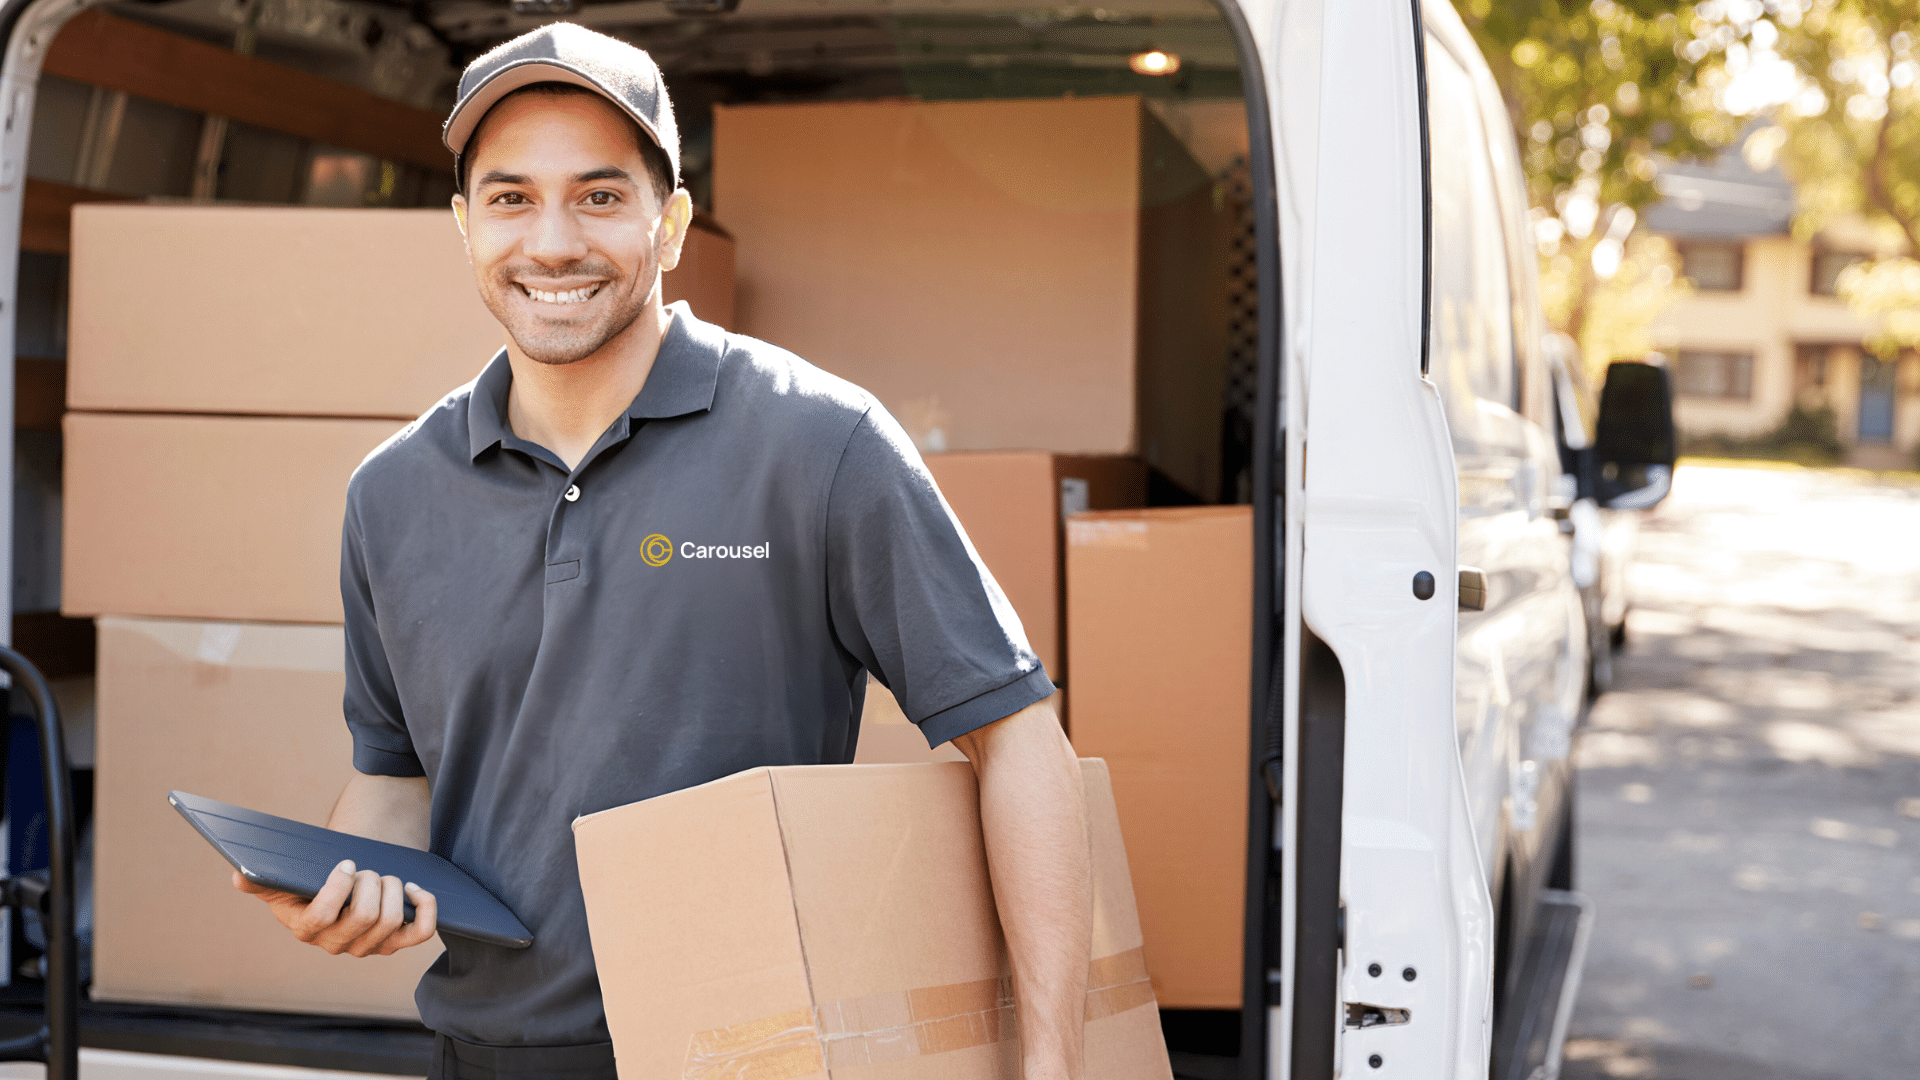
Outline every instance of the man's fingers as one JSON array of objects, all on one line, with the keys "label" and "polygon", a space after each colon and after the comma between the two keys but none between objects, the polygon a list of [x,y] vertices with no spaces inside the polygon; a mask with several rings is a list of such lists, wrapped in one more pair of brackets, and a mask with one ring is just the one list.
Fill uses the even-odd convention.
[{"label": "man's fingers", "polygon": [[311,942],[335,923],[353,889],[355,880],[355,867],[351,861],[344,861],[332,871],[320,890],[290,921],[283,919],[298,939],[304,942]]},{"label": "man's fingers", "polygon": [[362,869],[355,875],[351,897],[335,924],[319,935],[315,942],[331,954],[339,954],[378,922],[380,909],[381,878],[375,871]]},{"label": "man's fingers", "polygon": [[[337,954],[375,922],[378,914],[378,875],[369,870],[361,870],[351,876],[350,891],[342,906],[336,909],[332,921],[313,936],[312,942],[330,953]],[[321,900],[317,896],[309,909],[319,909]]]},{"label": "man's fingers", "polygon": [[405,896],[414,904],[415,912],[413,921],[388,937],[379,950],[381,955],[390,955],[402,949],[420,944],[432,938],[437,931],[437,900],[432,894],[414,883],[408,883],[404,886]]},{"label": "man's fingers", "polygon": [[374,924],[346,946],[346,951],[355,957],[365,957],[378,951],[383,944],[403,923],[405,898],[401,879],[391,876],[379,877],[378,913]]},{"label": "man's fingers", "polygon": [[[415,884],[368,870],[358,870],[350,860],[337,865],[311,901],[252,882],[236,871],[232,879],[236,889],[265,900],[299,940],[316,945],[331,954],[346,952],[359,957],[390,954],[433,938],[437,928],[437,905],[433,895]],[[414,923],[405,924],[405,904],[411,900],[416,910]]]}]

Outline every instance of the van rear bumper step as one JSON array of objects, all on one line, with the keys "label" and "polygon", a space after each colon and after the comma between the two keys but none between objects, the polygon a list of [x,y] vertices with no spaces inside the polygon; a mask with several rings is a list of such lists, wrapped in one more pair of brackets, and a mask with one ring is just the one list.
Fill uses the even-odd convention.
[{"label": "van rear bumper step", "polygon": [[1494,1033],[1493,1080],[1558,1080],[1564,1044],[1580,982],[1596,908],[1583,893],[1544,889],[1525,957],[1510,999],[1517,1006],[1501,1018]]}]

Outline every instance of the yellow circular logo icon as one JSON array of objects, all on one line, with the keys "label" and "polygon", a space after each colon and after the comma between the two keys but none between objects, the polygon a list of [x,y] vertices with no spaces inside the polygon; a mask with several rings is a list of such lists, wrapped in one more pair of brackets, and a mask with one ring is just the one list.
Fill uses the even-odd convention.
[{"label": "yellow circular logo icon", "polygon": [[657,567],[667,564],[673,557],[673,543],[662,534],[652,534],[644,539],[641,549],[642,558],[646,564]]}]

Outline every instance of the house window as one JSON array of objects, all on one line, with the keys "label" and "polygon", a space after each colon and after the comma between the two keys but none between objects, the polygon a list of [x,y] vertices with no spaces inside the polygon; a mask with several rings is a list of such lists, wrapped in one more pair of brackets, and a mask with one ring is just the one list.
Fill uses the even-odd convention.
[{"label": "house window", "polygon": [[1849,267],[1864,260],[1865,256],[1855,253],[1831,251],[1815,251],[1812,256],[1809,288],[1811,294],[1821,296],[1837,296],[1837,282],[1842,272]]},{"label": "house window", "polygon": [[1733,243],[1687,241],[1677,245],[1682,262],[1682,272],[1700,291],[1740,291],[1743,283],[1743,244]]},{"label": "house window", "polygon": [[1730,400],[1750,400],[1754,354],[1749,351],[1718,351],[1681,349],[1678,356],[1678,392],[1684,396]]}]

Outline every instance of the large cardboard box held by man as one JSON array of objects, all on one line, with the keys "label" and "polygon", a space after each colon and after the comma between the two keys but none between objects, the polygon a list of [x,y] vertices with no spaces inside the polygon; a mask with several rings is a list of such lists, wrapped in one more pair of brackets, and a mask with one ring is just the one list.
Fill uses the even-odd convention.
[{"label": "large cardboard box held by man", "polygon": [[1074,673],[1072,738],[1078,753],[1106,759],[1136,881],[1140,919],[1157,998],[1169,1008],[1236,1008],[1241,1002],[1253,583],[1252,516],[1247,505],[1091,513],[1069,518],[1067,558],[1068,648]]},{"label": "large cardboard box held by man", "polygon": [[[73,214],[69,346],[69,408],[82,410],[413,418],[475,375],[506,341],[506,333],[482,304],[455,220],[448,210],[201,207],[100,204],[78,206]],[[733,240],[718,226],[701,218],[687,236],[680,266],[662,278],[664,300],[687,300],[698,317],[730,328],[733,321]]]},{"label": "large cardboard box held by man", "polygon": [[332,956],[294,939],[259,901],[231,888],[229,865],[165,802],[168,790],[178,789],[321,825],[351,774],[351,740],[339,709],[344,685],[344,640],[340,628],[109,617],[99,621],[94,895],[96,912],[92,992],[94,1000],[415,1019],[414,986],[441,949],[432,942],[384,959]]},{"label": "large cardboard box held by man", "polygon": [[[759,769],[577,820],[574,831],[600,981],[622,1080],[752,1077],[912,1080],[1015,1080],[1019,1075],[1005,952],[987,873],[973,771],[964,763]],[[1086,1006],[1086,1076],[1103,1080],[1171,1080],[1168,1059],[1144,962],[1124,850],[1103,763],[1082,762],[1090,825],[1095,901],[1091,975]]]},{"label": "large cardboard box held by man", "polygon": [[68,413],[65,420],[62,610],[73,617],[110,614],[336,624],[343,619],[339,590],[340,538],[348,480],[364,457],[403,426],[393,420],[172,416]]},{"label": "large cardboard box held by man", "polygon": [[1237,223],[1203,168],[1139,97],[1121,96],[987,101],[875,101],[715,107],[714,208],[738,239],[739,329],[788,349],[876,394],[925,451],[1028,448],[1070,453],[1137,455],[1198,497],[1217,495],[1227,349],[1227,251]]}]

